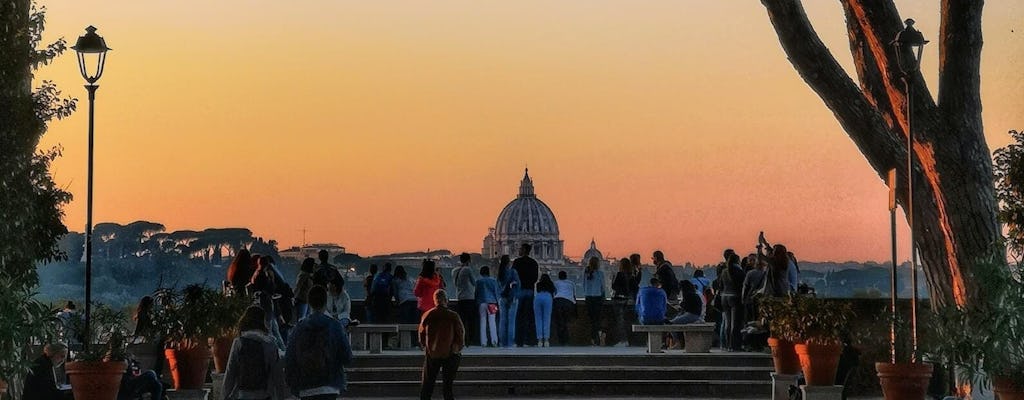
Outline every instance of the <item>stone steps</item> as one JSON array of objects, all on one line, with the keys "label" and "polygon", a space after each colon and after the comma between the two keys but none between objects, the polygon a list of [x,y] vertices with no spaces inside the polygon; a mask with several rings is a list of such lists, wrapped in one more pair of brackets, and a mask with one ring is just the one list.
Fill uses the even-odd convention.
[{"label": "stone steps", "polygon": [[[468,349],[464,352],[455,385],[456,397],[504,398],[514,396],[549,396],[585,398],[615,396],[640,397],[669,396],[677,398],[764,398],[770,395],[771,358],[769,354],[716,352],[699,354],[671,351],[660,354],[646,354],[642,348],[567,348]],[[380,354],[358,353],[352,366],[347,368],[349,387],[345,397],[384,397],[413,398],[418,396],[423,355],[419,351],[387,352]],[[434,391],[436,396],[441,396],[440,381]]]},{"label": "stone steps", "polygon": [[[694,366],[631,366],[620,368],[610,368],[606,366],[509,366],[500,367],[479,366],[460,366],[457,378],[474,381],[499,381],[512,377],[522,381],[541,380],[549,380],[555,377],[562,380],[575,380],[635,381],[656,378],[694,381],[703,380],[767,380],[773,370],[771,367],[716,367]],[[411,381],[420,379],[422,367],[381,367],[379,368],[352,368],[347,370],[349,380],[355,382],[381,380],[385,378],[390,381]]]},{"label": "stone steps", "polygon": [[[657,396],[671,396],[677,398],[764,398],[771,393],[771,386],[768,381],[758,380],[747,381],[665,380],[581,380],[571,381],[554,379],[556,380],[516,380],[486,381],[456,380],[454,387],[455,396],[498,398],[518,396],[550,396],[588,398],[614,396],[627,396],[639,398]],[[376,381],[350,382],[345,397],[391,397],[414,398],[418,396],[421,382],[417,381]],[[435,398],[441,396],[441,386],[439,381],[435,388]]]}]

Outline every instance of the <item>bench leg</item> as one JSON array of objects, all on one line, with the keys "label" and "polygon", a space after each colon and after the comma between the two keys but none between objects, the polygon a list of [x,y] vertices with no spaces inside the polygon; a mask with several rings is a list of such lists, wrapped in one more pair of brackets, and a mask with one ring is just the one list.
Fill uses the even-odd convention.
[{"label": "bench leg", "polygon": [[712,341],[712,332],[687,332],[685,335],[685,351],[689,353],[706,353],[710,352]]},{"label": "bench leg", "polygon": [[372,354],[378,354],[382,353],[383,347],[383,334],[380,332],[370,332],[369,335],[369,352]]},{"label": "bench leg", "polygon": [[662,348],[662,332],[648,332],[648,353],[663,353]]},{"label": "bench leg", "polygon": [[365,333],[361,332],[353,332],[350,336],[351,345],[354,350],[366,350],[366,337]]},{"label": "bench leg", "polygon": [[399,348],[402,350],[412,350],[412,339],[413,331],[402,331],[399,335]]}]

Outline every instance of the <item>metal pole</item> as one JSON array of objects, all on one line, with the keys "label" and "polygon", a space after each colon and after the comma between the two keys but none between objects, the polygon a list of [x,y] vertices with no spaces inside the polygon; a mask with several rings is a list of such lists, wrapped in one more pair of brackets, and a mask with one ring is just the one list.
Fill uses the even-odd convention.
[{"label": "metal pole", "polygon": [[918,296],[917,257],[913,205],[913,156],[914,152],[913,148],[912,111],[912,93],[910,79],[908,74],[904,79],[907,96],[907,122],[908,144],[907,171],[908,201],[907,208],[910,231],[909,233],[911,245],[910,252],[910,257],[912,281],[911,320],[912,351],[911,356],[911,362],[917,362],[918,341],[917,326],[917,302]]},{"label": "metal pole", "polygon": [[898,295],[897,290],[897,234],[896,230],[897,226],[896,215],[895,192],[896,185],[895,174],[895,169],[890,171],[890,203],[889,207],[890,215],[892,262],[890,287],[891,293],[891,310],[890,333],[890,345],[891,361],[894,365],[897,362],[896,351],[897,331],[896,333],[897,299]]},{"label": "metal pole", "polygon": [[87,350],[91,340],[90,336],[92,277],[92,239],[93,179],[94,129],[94,105],[95,93],[99,85],[91,84],[84,87],[88,90],[89,106],[88,139],[88,161],[87,184],[87,220],[85,240],[86,248],[85,285],[85,319],[83,337],[83,349]]}]

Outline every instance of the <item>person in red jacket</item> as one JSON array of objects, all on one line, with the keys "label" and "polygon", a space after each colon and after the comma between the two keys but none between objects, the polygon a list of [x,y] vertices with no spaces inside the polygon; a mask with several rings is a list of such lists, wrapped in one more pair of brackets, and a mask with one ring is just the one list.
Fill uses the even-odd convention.
[{"label": "person in red jacket", "polygon": [[424,260],[420,274],[416,281],[414,288],[414,295],[417,297],[418,309],[424,313],[434,308],[436,304],[434,297],[434,293],[439,289],[443,289],[445,285],[443,280],[440,275],[436,270],[435,262],[431,260]]}]

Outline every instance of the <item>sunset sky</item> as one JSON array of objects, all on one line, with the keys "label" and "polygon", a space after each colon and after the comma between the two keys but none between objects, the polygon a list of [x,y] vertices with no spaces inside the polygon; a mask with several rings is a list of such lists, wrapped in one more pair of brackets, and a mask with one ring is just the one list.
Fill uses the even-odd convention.
[{"label": "sunset sky", "polygon": [[[45,38],[74,40],[93,24],[112,49],[97,93],[94,220],[125,223],[141,219],[164,223],[169,230],[241,226],[288,246],[300,244],[304,227],[309,242],[337,242],[360,254],[444,248],[479,253],[482,239],[504,205],[515,197],[524,167],[528,165],[539,197],[555,211],[568,256],[578,260],[593,237],[605,254],[619,257],[661,248],[672,262],[716,262],[725,246],[752,252],[759,229],[806,260],[888,260],[889,254],[887,190],[820,100],[801,80],[786,59],[763,8],[757,1],[407,1],[102,1],[43,0],[49,12]],[[985,126],[991,148],[1007,144],[1009,129],[1024,129],[1024,1],[989,1],[985,9],[982,84]],[[55,180],[75,193],[65,221],[71,230],[84,231],[88,108],[74,55],[69,53],[36,74],[82,100],[74,116],[52,124],[42,146],[63,145],[63,157],[54,164]],[[816,29],[847,69],[853,71],[838,1],[804,1]],[[934,93],[937,71],[938,1],[897,1],[903,16],[916,18],[918,28],[934,42],[925,49],[923,70]],[[901,242],[907,242],[905,224],[901,218]]]}]

